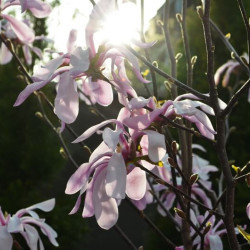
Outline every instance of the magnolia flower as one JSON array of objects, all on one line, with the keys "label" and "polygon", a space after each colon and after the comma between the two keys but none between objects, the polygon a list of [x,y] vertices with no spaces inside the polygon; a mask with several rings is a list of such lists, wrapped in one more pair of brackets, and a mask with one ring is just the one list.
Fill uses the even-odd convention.
[{"label": "magnolia flower", "polygon": [[39,227],[43,233],[43,234],[47,236],[50,241],[54,246],[59,246],[56,240],[57,234],[46,222],[45,224],[45,219],[41,219],[38,215],[34,210],[37,209],[47,212],[51,211],[55,205],[55,199],[51,199],[46,201],[45,201],[20,210],[13,215],[9,214],[5,217],[0,207],[0,249],[8,250],[12,250],[13,241],[12,234],[19,233],[23,236],[28,246],[32,250],[37,250],[39,245],[39,249],[44,249],[42,241],[36,228]]},{"label": "magnolia flower", "polygon": [[9,6],[20,5],[21,5],[22,11],[23,12],[27,10],[30,10],[35,17],[39,18],[43,18],[49,15],[51,11],[52,10],[50,5],[40,0],[7,0],[0,6],[1,10],[1,17],[8,21],[10,24],[12,29],[20,41],[27,43],[33,42],[35,38],[33,30],[26,25],[25,23],[18,20],[14,17],[3,13]]},{"label": "magnolia flower", "polygon": [[[224,227],[223,220],[219,220],[216,224],[215,216],[211,216],[207,224],[210,228],[208,232],[206,233],[204,241],[204,248],[207,249],[205,248],[212,250],[223,250],[223,244],[221,238],[222,234],[226,234],[226,230]],[[191,215],[190,217],[193,223],[198,227],[199,227],[207,216],[208,216],[208,212],[205,213],[205,216],[201,216],[201,215],[197,217],[194,213],[192,209],[191,211]],[[200,237],[198,236],[197,235],[193,241],[193,249],[200,249]],[[177,250],[184,250],[184,246],[180,246],[175,248]],[[191,236],[195,235],[195,230],[191,227]]]},{"label": "magnolia flower", "polygon": [[[137,203],[137,206],[141,207],[145,206],[150,199],[146,193],[147,187],[146,173],[135,164],[139,163],[150,170],[155,166],[145,164],[140,158],[148,157],[150,162],[157,162],[161,160],[166,153],[166,149],[164,136],[153,130],[146,130],[138,132],[134,131],[127,132],[123,125],[122,121],[126,117],[127,113],[124,107],[120,112],[117,120],[113,119],[105,121],[90,128],[86,131],[74,141],[76,143],[85,140],[105,126],[111,123],[116,124],[116,129],[105,128],[102,133],[103,141],[94,151],[91,155],[88,163],[82,164],[70,178],[67,184],[66,191],[67,194],[73,194],[80,191],[79,196],[75,205],[70,214],[77,212],[80,206],[82,194],[86,191],[85,202],[82,217],[89,217],[95,215],[98,225],[105,229],[111,228],[116,222],[118,218],[118,205],[122,199],[124,199],[126,195]],[[136,145],[140,145],[139,149],[135,151]]]},{"label": "magnolia flower", "polygon": [[[225,87],[227,87],[230,79],[231,74],[239,75],[241,71],[241,67],[239,62],[233,59],[234,60],[230,60],[221,66],[217,69],[214,76],[215,84],[218,85],[222,76],[223,76],[222,82],[222,86]],[[249,62],[249,58],[247,53],[244,53],[242,56],[246,62],[247,63]],[[249,87],[248,98],[248,102],[250,102],[250,89]],[[223,75],[224,73],[224,77]]]},{"label": "magnolia flower", "polygon": [[[202,135],[210,139],[214,139],[214,135],[216,132],[213,127],[210,120],[206,114],[214,115],[213,109],[209,106],[197,100],[198,98],[191,94],[185,94],[177,97],[174,101],[170,100],[166,101],[159,109],[154,103],[152,98],[147,99],[137,98],[132,99],[129,104],[131,111],[131,116],[124,120],[126,126],[135,129],[139,130],[144,129],[148,127],[154,122],[160,122],[165,121],[159,115],[163,115],[168,118],[172,119],[178,117],[182,117],[190,122],[195,123],[198,129]],[[225,104],[221,100],[219,103],[222,109],[225,107]],[[152,109],[152,112],[145,109],[141,109],[146,106]],[[183,98],[187,98],[189,99],[180,100]],[[189,100],[193,98],[195,100]]]}]

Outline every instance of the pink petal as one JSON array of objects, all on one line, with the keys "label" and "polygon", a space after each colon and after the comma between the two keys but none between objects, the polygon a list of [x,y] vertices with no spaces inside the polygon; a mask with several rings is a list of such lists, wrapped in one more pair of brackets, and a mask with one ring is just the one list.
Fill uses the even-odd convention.
[{"label": "pink petal", "polygon": [[89,184],[88,185],[88,189],[87,187],[85,199],[84,206],[83,210],[82,215],[83,218],[90,217],[92,217],[94,215],[94,211],[93,196],[93,185],[95,177],[95,173],[93,178]]},{"label": "pink petal", "polygon": [[77,117],[79,110],[79,105],[78,94],[74,86],[74,79],[70,76],[68,72],[64,72],[60,77],[60,82],[59,80],[57,94],[55,100],[55,107],[54,111],[55,113],[59,118],[59,119],[68,124],[74,122]]},{"label": "pink petal", "polygon": [[138,167],[135,167],[127,176],[126,195],[127,193],[128,197],[134,200],[138,200],[142,199],[146,192],[146,176],[145,172]]},{"label": "pink petal", "polygon": [[11,235],[7,230],[7,227],[5,226],[1,226],[0,224],[0,245],[2,249],[7,250],[11,250],[12,248],[13,243],[13,239]]},{"label": "pink petal", "polygon": [[66,189],[65,192],[67,194],[73,194],[77,192],[81,189],[84,189],[85,186],[85,191],[87,187],[87,183],[90,173],[90,166],[92,166],[88,163],[85,163],[81,165],[70,178],[67,183]]},{"label": "pink petal", "polygon": [[219,236],[217,235],[210,235],[208,236],[209,238],[209,242],[210,250],[223,250],[223,247],[222,242]]},{"label": "pink petal", "polygon": [[96,177],[93,190],[93,199],[95,216],[98,224],[101,228],[105,229],[109,229],[116,224],[116,223],[118,219],[118,210],[117,203],[115,199],[108,196],[107,195],[105,189],[105,177],[106,171],[101,171]]},{"label": "pink petal", "polygon": [[106,182],[105,186],[106,192],[108,196],[117,199],[123,199],[125,198],[126,180],[126,167],[122,154],[118,153],[113,153],[112,157],[110,158],[109,163],[107,169]]},{"label": "pink petal", "polygon": [[165,156],[166,153],[165,136],[155,131],[149,130],[145,130],[144,133],[148,135],[148,153],[150,160],[157,163],[158,162]]},{"label": "pink petal", "polygon": [[12,58],[12,54],[11,53],[6,46],[2,43],[1,45],[0,52],[0,64],[4,65],[5,64],[9,63],[10,62]]},{"label": "pink petal", "polygon": [[17,35],[18,39],[24,42],[30,43],[34,41],[35,37],[33,30],[31,29],[24,23],[11,16],[3,14],[1,14],[3,18],[10,22],[12,28],[16,35]]},{"label": "pink petal", "polygon": [[51,12],[52,10],[51,6],[47,3],[43,2],[39,0],[20,0],[20,1],[22,8],[22,12],[23,12],[28,9],[30,10],[35,17],[40,18],[44,18],[48,16]]},{"label": "pink petal", "polygon": [[101,128],[106,125],[113,122],[117,123],[115,122],[118,122],[114,119],[109,119],[111,120],[107,120],[102,122],[101,123],[91,127],[88,129],[81,135],[75,140],[74,139],[73,143],[78,143],[78,142],[86,140],[88,138],[96,132]]}]

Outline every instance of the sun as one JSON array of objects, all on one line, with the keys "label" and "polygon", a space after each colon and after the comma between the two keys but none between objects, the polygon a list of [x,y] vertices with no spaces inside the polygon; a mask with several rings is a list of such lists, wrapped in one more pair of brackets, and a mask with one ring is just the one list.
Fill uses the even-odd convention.
[{"label": "sun", "polygon": [[136,5],[130,2],[127,2],[121,5],[120,5],[118,9],[109,15],[104,21],[102,25],[102,29],[99,32],[99,38],[110,43],[114,45],[128,44],[135,39],[139,39],[140,16],[140,14],[137,9]]}]

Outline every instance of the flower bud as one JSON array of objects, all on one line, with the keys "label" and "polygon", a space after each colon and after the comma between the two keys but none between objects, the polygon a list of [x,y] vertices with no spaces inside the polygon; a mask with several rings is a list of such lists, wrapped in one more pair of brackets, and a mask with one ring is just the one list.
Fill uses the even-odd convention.
[{"label": "flower bud", "polygon": [[41,112],[37,111],[36,113],[35,111],[35,116],[40,119],[43,119],[43,114]]},{"label": "flower bud", "polygon": [[174,209],[175,213],[177,213],[179,217],[183,218],[181,219],[186,219],[186,216],[184,212],[182,212],[184,211],[175,207]]},{"label": "flower bud", "polygon": [[208,222],[206,225],[205,230],[204,228],[203,235],[204,235],[208,233],[212,225],[211,222]]},{"label": "flower bud", "polygon": [[177,62],[182,58],[183,54],[181,53],[177,53],[175,57],[176,62]]},{"label": "flower bud", "polygon": [[173,167],[175,168],[176,165],[173,159],[174,158],[169,157],[168,160],[169,164]]},{"label": "flower bud", "polygon": [[177,21],[180,23],[184,22],[183,21],[182,16],[180,13],[177,13],[176,16]]},{"label": "flower bud", "polygon": [[197,56],[193,56],[191,59],[191,64],[193,68],[197,60]]},{"label": "flower bud", "polygon": [[190,185],[192,185],[197,182],[197,181],[199,177],[199,175],[197,174],[192,174],[190,177],[189,181]]},{"label": "flower bud", "polygon": [[197,6],[196,8],[198,15],[202,20],[203,17],[203,13],[204,15],[203,11],[203,7],[201,6]]},{"label": "flower bud", "polygon": [[178,151],[177,147],[178,148],[176,141],[172,141],[171,147],[174,154],[176,155]]},{"label": "flower bud", "polygon": [[61,147],[59,151],[60,155],[65,159],[67,159],[67,155],[63,147]]}]

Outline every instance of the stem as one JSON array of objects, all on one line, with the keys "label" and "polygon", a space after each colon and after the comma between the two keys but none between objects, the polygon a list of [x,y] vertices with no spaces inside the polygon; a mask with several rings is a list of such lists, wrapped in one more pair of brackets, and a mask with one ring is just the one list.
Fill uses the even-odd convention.
[{"label": "stem", "polygon": [[[170,33],[168,24],[170,8],[170,1],[168,0],[166,0],[165,4],[164,17],[164,23],[161,27],[163,31],[165,38],[165,40],[169,56],[170,63],[171,67],[171,71],[170,75],[175,78],[176,78],[176,59],[175,59],[173,47],[170,38]],[[171,90],[172,95],[172,99],[174,99],[176,98],[178,94],[176,85],[172,85]]]},{"label": "stem", "polygon": [[153,65],[142,56],[129,46],[125,45],[127,49],[139,59],[146,65],[160,75],[164,77],[172,83],[176,85],[185,91],[193,94],[203,100],[207,101],[209,98],[205,95],[190,87],[176,79],[165,72],[158,68]]},{"label": "stem", "polygon": [[233,96],[230,100],[226,108],[221,112],[221,116],[224,117],[226,116],[231,112],[235,105],[239,100],[242,95],[250,86],[250,77],[244,84]]},{"label": "stem", "polygon": [[239,62],[241,66],[248,75],[250,74],[250,70],[249,69],[246,65],[242,60],[239,55],[230,42],[229,39],[226,39],[225,35],[224,35],[215,23],[210,19],[209,21],[211,26],[213,29],[217,34],[222,41],[230,52],[233,53],[234,58]]},{"label": "stem", "polygon": [[222,215],[203,204],[196,200],[191,197],[178,188],[174,186],[159,178],[159,176],[158,176],[141,165],[137,163],[136,166],[140,168],[149,174],[156,179],[157,182],[171,189],[174,193],[178,193],[185,197],[185,198],[199,206],[213,214],[216,215],[221,218],[223,217]]},{"label": "stem", "polygon": [[[144,0],[141,0],[141,38],[142,42],[146,43],[144,32]],[[156,76],[154,70],[151,69],[153,68],[150,68],[150,72],[153,85],[153,89],[154,95],[156,98],[157,100],[158,98],[158,94],[156,80]],[[147,60],[147,61],[151,61],[150,58],[149,53],[147,48],[144,49],[145,52],[145,56]],[[146,84],[145,86],[147,86]]]},{"label": "stem", "polygon": [[237,0],[241,14],[243,19],[247,34],[247,38],[248,50],[248,58],[249,56],[248,68],[250,71],[250,26],[248,17],[244,6],[242,0]]},{"label": "stem", "polygon": [[125,232],[124,232],[116,223],[114,227],[115,229],[125,241],[126,242],[128,246],[130,246],[131,249],[138,250],[138,249],[131,240]]},{"label": "stem", "polygon": [[216,119],[217,129],[217,140],[216,145],[217,153],[223,173],[225,177],[226,187],[226,196],[225,213],[224,222],[226,226],[228,239],[229,243],[231,249],[235,250],[239,250],[239,244],[235,233],[233,220],[234,216],[234,203],[235,187],[227,155],[225,141],[226,141],[225,130],[225,117],[220,117],[220,108],[218,102],[218,95],[214,80],[214,47],[212,43],[212,40],[210,28],[210,0],[204,0],[205,5],[204,12],[202,19],[203,26],[206,45],[207,57],[207,76],[209,85],[210,93],[210,102],[214,110]]},{"label": "stem", "polygon": [[165,242],[165,244],[166,242],[169,248],[170,246],[170,249],[175,249],[175,247],[176,247],[174,243],[166,237],[163,233],[153,222],[148,216],[143,213],[144,212],[140,210],[128,199],[126,199],[129,203],[140,215],[147,223],[149,225],[154,229],[157,234],[161,236],[161,237]]}]

